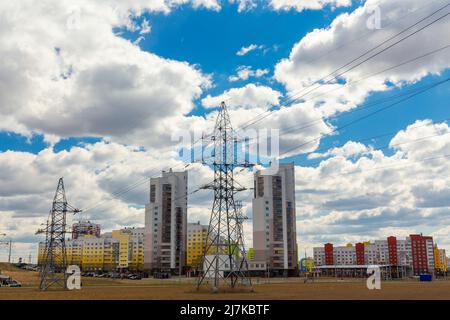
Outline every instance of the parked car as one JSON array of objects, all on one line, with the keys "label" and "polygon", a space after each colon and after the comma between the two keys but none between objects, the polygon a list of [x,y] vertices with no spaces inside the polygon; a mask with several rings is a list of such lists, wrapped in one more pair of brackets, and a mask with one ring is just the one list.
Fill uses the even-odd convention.
[{"label": "parked car", "polygon": [[7,276],[4,276],[0,275],[0,287],[21,287],[21,283]]},{"label": "parked car", "polygon": [[11,287],[20,287],[22,286],[20,282],[17,281],[12,279],[8,279],[6,282],[6,286]]},{"label": "parked car", "polygon": [[6,284],[6,280],[10,278],[9,277],[2,275],[0,275],[0,287],[5,286]]}]

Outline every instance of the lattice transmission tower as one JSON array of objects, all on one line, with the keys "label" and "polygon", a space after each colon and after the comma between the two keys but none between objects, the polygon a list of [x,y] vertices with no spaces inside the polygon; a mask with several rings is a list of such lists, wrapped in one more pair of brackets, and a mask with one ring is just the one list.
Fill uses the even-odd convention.
[{"label": "lattice transmission tower", "polygon": [[[242,233],[242,216],[235,200],[235,194],[246,189],[239,186],[234,180],[233,171],[235,167],[248,167],[249,163],[237,163],[238,154],[236,144],[237,138],[232,126],[226,106],[222,101],[216,121],[213,134],[209,136],[212,144],[211,162],[206,164],[212,166],[214,173],[214,180],[209,187],[214,193],[214,197],[207,236],[204,246],[204,253],[200,273],[197,284],[197,291],[204,285],[210,285],[215,293],[220,290],[233,289],[239,286],[252,290],[251,280],[248,274],[248,266]],[[202,146],[202,157],[204,148]]]},{"label": "lattice transmission tower", "polygon": [[66,198],[63,178],[60,178],[53,201],[51,212],[45,230],[39,230],[38,233],[45,233],[46,235],[44,255],[40,273],[40,290],[46,290],[52,287],[56,287],[66,289],[66,277],[67,261],[65,240],[66,230],[66,213],[77,213],[81,211],[73,207],[68,204]]}]

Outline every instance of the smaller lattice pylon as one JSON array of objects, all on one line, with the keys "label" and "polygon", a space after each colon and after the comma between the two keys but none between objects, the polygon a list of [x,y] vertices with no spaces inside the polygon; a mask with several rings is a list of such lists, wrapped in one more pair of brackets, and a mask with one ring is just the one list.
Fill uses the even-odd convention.
[{"label": "smaller lattice pylon", "polygon": [[53,201],[52,206],[46,228],[42,230],[38,230],[38,233],[43,233],[44,231],[46,235],[44,255],[42,263],[40,267],[40,290],[46,290],[52,287],[67,289],[66,278],[67,260],[65,243],[66,227],[66,213],[77,213],[81,211],[69,205],[66,198],[63,178],[60,178],[58,184]]}]

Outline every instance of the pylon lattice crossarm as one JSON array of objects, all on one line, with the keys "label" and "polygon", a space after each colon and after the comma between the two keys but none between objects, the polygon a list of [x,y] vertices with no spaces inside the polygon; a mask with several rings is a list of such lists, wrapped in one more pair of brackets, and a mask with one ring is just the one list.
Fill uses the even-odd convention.
[{"label": "pylon lattice crossarm", "polygon": [[251,282],[248,276],[248,269],[242,232],[242,219],[240,219],[234,196],[242,188],[234,186],[233,170],[240,165],[236,161],[234,144],[236,139],[225,104],[222,102],[220,111],[217,117],[214,132],[211,136],[214,145],[212,166],[214,170],[214,182],[207,187],[213,190],[214,196],[208,231],[204,247],[204,253],[202,266],[203,270],[198,278],[197,289],[206,284],[210,284],[215,292],[226,287],[235,288],[241,284],[245,284],[247,288],[251,288]]}]

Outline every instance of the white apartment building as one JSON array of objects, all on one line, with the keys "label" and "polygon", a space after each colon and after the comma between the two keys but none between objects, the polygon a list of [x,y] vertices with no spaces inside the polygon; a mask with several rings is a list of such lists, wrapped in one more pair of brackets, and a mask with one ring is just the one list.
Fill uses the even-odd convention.
[{"label": "white apartment building", "polygon": [[187,172],[174,172],[171,170],[168,172],[163,172],[161,177],[151,179],[150,184],[150,202],[146,205],[145,212],[145,224],[144,265],[145,269],[151,272],[158,271],[168,271],[178,273],[186,264],[186,259],[187,243],[186,239],[187,231],[187,193],[188,179]]},{"label": "white apartment building", "polygon": [[[397,259],[397,264],[401,266],[408,266],[412,264],[411,245],[410,241],[406,240],[402,240],[396,239]],[[377,264],[390,264],[389,255],[388,240],[374,240],[374,244],[377,250]]]},{"label": "white apartment building", "polygon": [[[356,252],[354,246],[340,246],[333,248],[333,261],[338,265],[356,265]],[[313,249],[313,257],[315,265],[318,266],[326,265],[325,258],[325,251],[324,247],[317,247]]]},{"label": "white apartment building", "polygon": [[254,198],[252,202],[253,210],[253,237],[254,259],[256,261],[265,262],[272,273],[281,275],[296,274],[298,270],[298,258],[297,245],[296,222],[295,185],[295,169],[294,164],[280,164],[277,174],[266,175],[261,170],[254,173]]},{"label": "white apartment building", "polygon": [[435,264],[434,259],[434,254],[433,237],[418,235],[411,235],[404,240],[399,240],[395,237],[391,236],[384,240],[376,240],[372,243],[359,243],[354,246],[350,244],[346,246],[334,246],[330,243],[326,244],[322,247],[317,247],[313,248],[313,254],[315,266],[346,266],[369,265],[387,265],[405,267],[410,267],[414,274],[425,273],[433,273]]}]

